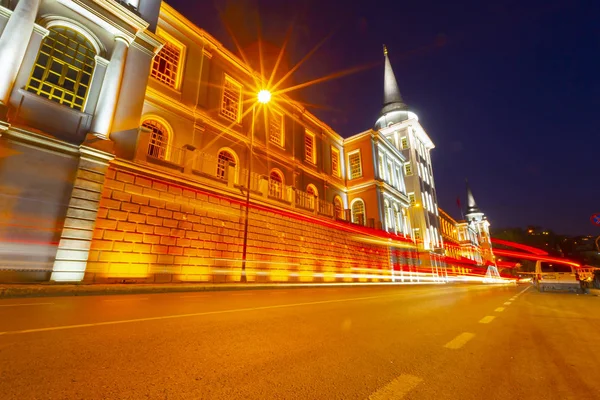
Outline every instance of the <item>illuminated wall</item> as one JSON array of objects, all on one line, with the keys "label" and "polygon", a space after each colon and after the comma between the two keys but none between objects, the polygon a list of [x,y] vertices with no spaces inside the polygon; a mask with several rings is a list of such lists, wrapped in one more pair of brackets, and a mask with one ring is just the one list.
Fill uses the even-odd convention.
[{"label": "illuminated wall", "polygon": [[[244,208],[239,199],[222,197],[189,185],[154,176],[149,171],[127,172],[128,167],[116,163],[109,169],[102,194],[85,280],[98,282],[110,281],[163,282],[168,281],[235,282],[240,280],[243,236]],[[416,263],[406,243],[403,248],[390,248],[383,240],[387,240],[364,228],[358,228],[352,225],[320,220],[264,207],[251,208],[249,221],[247,281],[266,282],[357,282],[390,281],[392,276],[392,265],[398,271]]]}]

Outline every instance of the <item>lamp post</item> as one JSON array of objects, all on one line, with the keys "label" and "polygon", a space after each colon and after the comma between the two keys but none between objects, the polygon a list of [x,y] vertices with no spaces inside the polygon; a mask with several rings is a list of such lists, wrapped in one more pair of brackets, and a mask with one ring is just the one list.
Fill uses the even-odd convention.
[{"label": "lamp post", "polygon": [[[255,115],[256,104],[253,105],[252,113],[251,132],[249,153],[246,186],[245,212],[244,227],[244,237],[243,242],[241,282],[247,282],[246,270],[247,258],[247,244],[248,236],[250,196],[250,189],[252,168],[253,150]],[[265,105],[271,100],[271,94],[268,90],[264,89],[258,92],[257,97],[258,102]]]}]

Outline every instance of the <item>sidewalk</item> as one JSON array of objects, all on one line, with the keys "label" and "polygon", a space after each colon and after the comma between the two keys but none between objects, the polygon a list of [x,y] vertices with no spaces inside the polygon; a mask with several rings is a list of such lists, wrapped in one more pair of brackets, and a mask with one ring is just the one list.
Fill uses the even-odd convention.
[{"label": "sidewalk", "polygon": [[[143,294],[160,293],[183,292],[222,291],[251,290],[284,289],[298,289],[310,287],[312,288],[336,286],[356,286],[356,283],[339,283],[331,284],[321,283],[317,284],[295,283],[290,284],[280,283],[245,283],[225,283],[221,284],[199,283],[190,284],[186,283],[164,284],[60,284],[39,283],[41,284],[0,284],[0,299],[34,297],[81,296],[105,295]],[[390,283],[366,283],[363,285],[390,285]],[[427,282],[417,285],[440,285]]]}]

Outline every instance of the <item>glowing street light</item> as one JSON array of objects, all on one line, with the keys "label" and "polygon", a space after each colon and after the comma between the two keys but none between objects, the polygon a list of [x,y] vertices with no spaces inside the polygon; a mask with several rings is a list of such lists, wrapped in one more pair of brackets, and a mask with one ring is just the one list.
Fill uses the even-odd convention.
[{"label": "glowing street light", "polygon": [[258,102],[263,104],[267,104],[271,99],[271,95],[272,96],[270,91],[265,89],[263,89],[258,92]]},{"label": "glowing street light", "polygon": [[[246,189],[245,210],[244,233],[242,256],[242,267],[241,282],[247,282],[246,270],[247,258],[248,221],[249,217],[250,197],[250,191],[252,167],[254,133],[255,115],[256,103],[252,107],[252,117],[250,137],[250,145],[248,161]],[[258,103],[265,105],[270,102],[272,95],[270,91],[262,88],[257,94]]]}]

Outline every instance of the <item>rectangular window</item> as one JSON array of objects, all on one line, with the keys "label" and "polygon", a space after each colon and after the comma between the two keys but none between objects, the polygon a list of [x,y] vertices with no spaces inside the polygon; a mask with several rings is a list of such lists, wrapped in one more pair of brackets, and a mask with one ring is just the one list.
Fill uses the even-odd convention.
[{"label": "rectangular window", "polygon": [[409,147],[408,142],[408,138],[405,136],[401,138],[401,149],[408,149]]},{"label": "rectangular window", "polygon": [[332,146],[331,151],[332,175],[336,177],[340,177],[341,176],[340,165],[340,153],[338,149]]},{"label": "rectangular window", "polygon": [[393,163],[390,161],[388,161],[388,182],[393,186],[395,185],[394,178],[394,174]]},{"label": "rectangular window", "polygon": [[158,54],[154,57],[152,65],[151,76],[157,80],[174,89],[178,90],[180,87],[184,55],[186,47],[164,31],[159,28],[157,34],[166,41],[166,42]]},{"label": "rectangular window", "polygon": [[283,134],[284,124],[283,115],[276,111],[272,110],[269,116],[269,141],[283,147],[284,144],[283,139]]},{"label": "rectangular window", "polygon": [[406,176],[410,176],[413,175],[412,166],[410,162],[408,162],[404,164],[405,174]]},{"label": "rectangular window", "polygon": [[379,156],[379,175],[380,179],[385,180],[385,172],[384,157],[381,153]]},{"label": "rectangular window", "polygon": [[315,164],[316,164],[316,156],[315,135],[308,131],[305,131],[305,160],[310,163]]},{"label": "rectangular window", "polygon": [[396,169],[396,176],[397,188],[401,190],[401,191],[405,191],[405,186],[400,167],[397,166]]},{"label": "rectangular window", "polygon": [[361,155],[359,150],[353,152],[348,155],[348,159],[350,175],[350,179],[354,179],[362,177],[362,170]]},{"label": "rectangular window", "polygon": [[410,205],[413,206],[416,204],[416,200],[415,193],[409,193],[408,196]]},{"label": "rectangular window", "polygon": [[242,86],[226,74],[224,83],[222,100],[221,105],[221,115],[235,122],[240,122],[241,110],[240,106],[241,102]]}]

